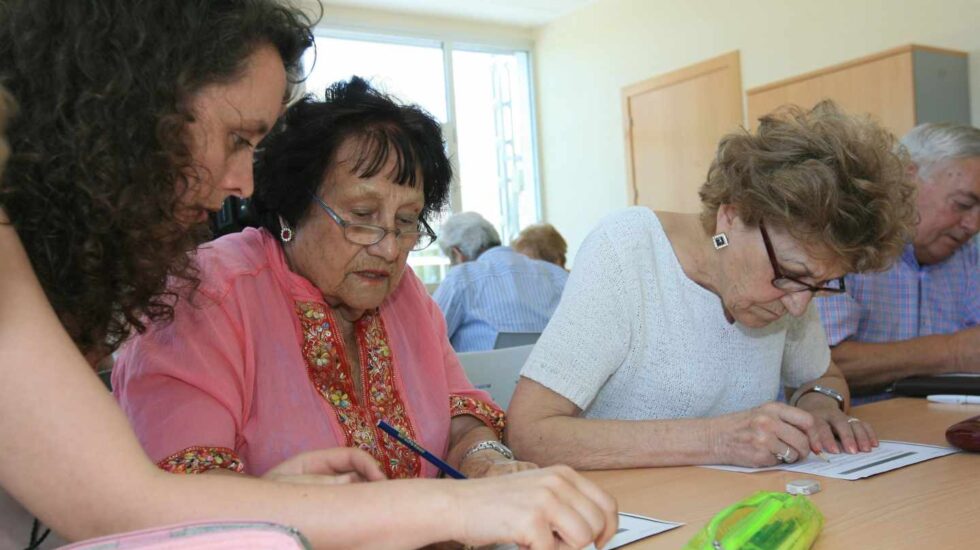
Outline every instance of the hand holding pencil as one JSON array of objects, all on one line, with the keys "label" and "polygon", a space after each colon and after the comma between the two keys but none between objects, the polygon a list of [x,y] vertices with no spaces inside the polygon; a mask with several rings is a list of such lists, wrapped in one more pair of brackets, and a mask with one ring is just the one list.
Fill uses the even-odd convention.
[{"label": "hand holding pencil", "polygon": [[[618,527],[617,503],[608,493],[566,466],[555,466],[496,477],[468,480],[462,474],[384,421],[378,421],[379,428],[436,466],[450,477],[466,481],[452,484],[450,488],[456,495],[454,501],[467,507],[459,523],[454,522],[460,531],[452,538],[469,544],[480,545],[502,542],[511,542],[525,548],[581,548],[594,543],[599,549],[612,538]],[[460,510],[457,505],[446,511],[451,514]],[[501,528],[507,529],[507,534],[501,539]]]}]

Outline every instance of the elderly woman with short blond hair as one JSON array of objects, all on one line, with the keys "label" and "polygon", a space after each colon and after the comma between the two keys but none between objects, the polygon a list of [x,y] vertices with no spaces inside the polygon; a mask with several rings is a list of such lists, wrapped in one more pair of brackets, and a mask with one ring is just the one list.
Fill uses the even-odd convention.
[{"label": "elderly woman with short blond hair", "polygon": [[[701,192],[702,214],[680,214],[635,207],[607,216],[584,242],[559,307],[528,360],[509,409],[508,441],[518,454],[537,463],[566,462],[579,470],[717,463],[760,467],[799,460],[812,452],[868,451],[878,443],[870,425],[848,415],[848,385],[832,361],[812,297],[842,292],[844,273],[886,269],[901,251],[914,220],[913,187],[905,176],[903,160],[894,153],[894,137],[874,123],[846,116],[828,103],[807,112],[795,109],[763,118],[756,133],[739,132],[723,137]],[[788,388],[790,404],[774,403],[781,385]]]},{"label": "elderly woman with short blond hair", "polygon": [[529,225],[522,229],[512,244],[513,249],[531,258],[546,261],[565,269],[567,250],[567,242],[552,224],[545,223]]}]

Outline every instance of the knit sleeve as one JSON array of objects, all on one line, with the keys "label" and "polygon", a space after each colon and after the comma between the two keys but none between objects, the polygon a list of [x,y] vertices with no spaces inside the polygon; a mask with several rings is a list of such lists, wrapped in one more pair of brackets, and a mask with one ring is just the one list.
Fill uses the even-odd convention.
[{"label": "knit sleeve", "polygon": [[608,232],[608,226],[600,225],[585,241],[578,253],[559,305],[523,368],[521,375],[541,384],[571,401],[582,410],[586,409],[607,380],[622,364],[628,353],[630,337],[630,309],[625,305],[638,303],[636,284],[628,285],[617,243]]}]

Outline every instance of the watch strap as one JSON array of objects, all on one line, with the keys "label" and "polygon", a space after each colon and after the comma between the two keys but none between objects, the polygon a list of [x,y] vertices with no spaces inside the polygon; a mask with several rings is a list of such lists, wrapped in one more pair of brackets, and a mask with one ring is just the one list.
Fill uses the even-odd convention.
[{"label": "watch strap", "polygon": [[844,396],[839,392],[831,388],[819,385],[815,385],[808,388],[797,389],[789,400],[788,404],[792,406],[796,406],[799,400],[805,395],[812,392],[820,393],[837,401],[838,407],[843,411],[845,404]]}]

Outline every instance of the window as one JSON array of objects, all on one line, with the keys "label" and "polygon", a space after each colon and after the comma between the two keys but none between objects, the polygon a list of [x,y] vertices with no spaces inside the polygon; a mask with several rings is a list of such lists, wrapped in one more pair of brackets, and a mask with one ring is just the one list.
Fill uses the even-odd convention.
[{"label": "window", "polygon": [[[311,50],[304,61],[312,69],[306,82],[307,91],[321,96],[331,83],[357,75],[369,80],[374,86],[407,103],[418,103],[442,123],[449,156],[454,161],[455,177],[451,194],[451,211],[477,211],[498,228],[504,243],[510,242],[521,228],[539,220],[539,205],[534,146],[528,52],[524,51],[453,45],[446,42],[328,32],[317,36],[315,53]],[[410,254],[409,263],[426,284],[442,281],[449,262],[436,245],[426,250]],[[438,234],[439,219],[432,225]]]}]

